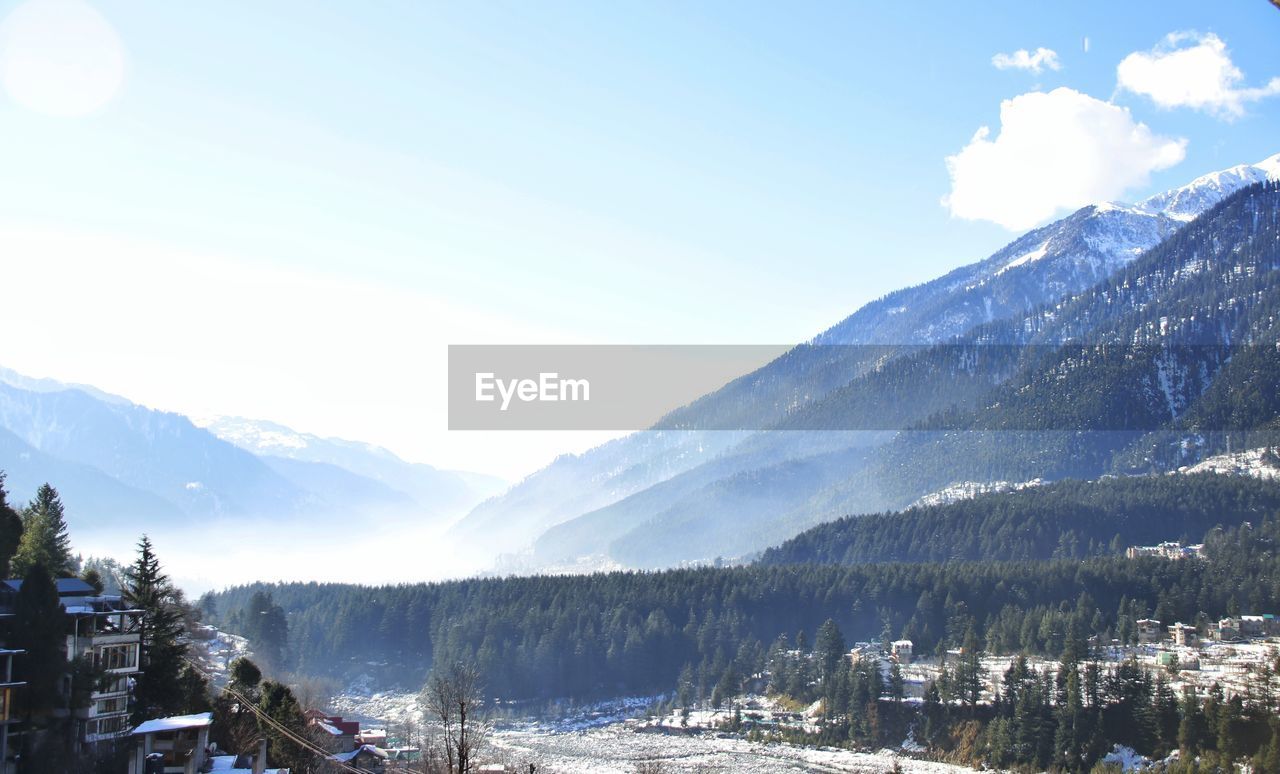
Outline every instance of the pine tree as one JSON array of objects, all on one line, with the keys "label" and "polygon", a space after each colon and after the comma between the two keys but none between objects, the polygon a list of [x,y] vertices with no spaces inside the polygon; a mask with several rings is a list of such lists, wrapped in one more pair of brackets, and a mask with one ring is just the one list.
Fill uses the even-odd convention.
[{"label": "pine tree", "polygon": [[891,663],[889,682],[889,697],[896,703],[900,703],[903,699],[905,695],[905,680],[899,664],[896,660]]},{"label": "pine tree", "polygon": [[10,573],[10,563],[18,549],[23,532],[23,522],[21,516],[7,503],[7,493],[4,487],[5,477],[4,471],[0,470],[0,577],[6,578],[13,577]]},{"label": "pine tree", "polygon": [[827,698],[829,707],[833,691],[834,680],[838,668],[842,663],[846,650],[844,638],[838,627],[832,619],[827,619],[818,630],[815,643],[815,655],[818,661],[819,677],[823,696]]},{"label": "pine tree", "polygon": [[214,739],[221,748],[238,754],[250,751],[259,735],[258,722],[251,709],[260,702],[262,677],[261,670],[250,660],[240,656],[232,661],[228,669],[230,680],[226,691],[219,693],[213,703],[214,722],[212,727]]},{"label": "pine tree", "polygon": [[1258,751],[1254,763],[1254,771],[1261,772],[1280,772],[1280,718],[1272,716],[1269,725],[1270,737],[1268,742]]},{"label": "pine tree", "polygon": [[137,684],[135,719],[176,714],[183,705],[183,692],[179,680],[186,654],[186,647],[180,640],[183,630],[182,616],[176,604],[176,591],[165,573],[148,537],[144,534],[138,545],[138,558],[125,572],[124,598],[130,607],[143,611],[141,674]]},{"label": "pine tree", "polygon": [[[293,736],[304,736],[306,731],[304,713],[288,685],[269,680],[263,683],[258,707],[264,714],[291,732]],[[274,727],[268,726],[264,730],[268,740],[268,760],[275,767],[286,767],[293,771],[303,771],[308,761],[308,752],[296,742]]]},{"label": "pine tree", "polygon": [[61,703],[60,684],[68,668],[65,653],[66,624],[55,583],[44,564],[33,564],[27,572],[15,600],[13,636],[9,646],[27,652],[16,663],[16,677],[26,682],[28,720],[34,715],[43,714],[57,707]]},{"label": "pine tree", "polygon": [[288,638],[288,623],[283,609],[274,602],[270,594],[259,591],[253,594],[244,613],[245,628],[244,634],[252,643],[256,651],[268,669],[283,669],[284,656]]},{"label": "pine tree", "polygon": [[1085,719],[1079,673],[1074,663],[1063,664],[1062,671],[1066,673],[1064,699],[1057,709],[1058,715],[1055,744],[1055,756],[1062,767],[1068,771],[1078,771],[1081,767],[1083,750],[1086,739],[1085,735]]},{"label": "pine tree", "polygon": [[966,629],[964,640],[963,651],[955,669],[953,691],[966,705],[973,706],[977,704],[983,687],[985,670],[981,666],[981,651],[974,626],[970,623]]},{"label": "pine tree", "polygon": [[1156,679],[1154,698],[1154,715],[1157,743],[1156,755],[1162,757],[1179,746],[1179,732],[1180,720],[1177,699],[1164,675],[1160,674]]},{"label": "pine tree", "polygon": [[75,563],[72,556],[63,505],[56,490],[47,483],[38,488],[35,498],[29,504],[22,515],[23,527],[22,536],[11,566],[12,573],[24,576],[31,567],[37,564],[44,565],[51,575],[56,578],[75,576]]}]

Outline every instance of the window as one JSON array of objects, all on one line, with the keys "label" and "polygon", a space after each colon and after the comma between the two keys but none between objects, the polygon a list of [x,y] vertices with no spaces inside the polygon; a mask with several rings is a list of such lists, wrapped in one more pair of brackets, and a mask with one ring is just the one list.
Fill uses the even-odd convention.
[{"label": "window", "polygon": [[138,662],[138,644],[107,645],[99,649],[98,656],[98,663],[101,668],[110,670],[136,667]]},{"label": "window", "polygon": [[115,697],[97,701],[96,712],[100,715],[105,715],[120,712],[127,708],[126,700],[122,697]]},{"label": "window", "polygon": [[127,716],[123,715],[119,716],[92,720],[88,721],[86,728],[87,735],[98,735],[117,734],[121,733],[127,729]]}]

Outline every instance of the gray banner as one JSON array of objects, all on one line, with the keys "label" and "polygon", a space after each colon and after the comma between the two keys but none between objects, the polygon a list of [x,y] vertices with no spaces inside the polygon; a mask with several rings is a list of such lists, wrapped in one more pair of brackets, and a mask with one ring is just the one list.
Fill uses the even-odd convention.
[{"label": "gray banner", "polygon": [[[1274,346],[1064,344],[1058,345],[948,344],[931,346],[911,345],[450,345],[448,358],[449,422],[450,430],[730,430],[850,431],[949,430],[1107,432],[1274,430],[1268,411],[1243,413],[1226,404],[1201,401],[1219,377],[1244,380],[1269,397],[1280,393],[1280,351]],[[1192,404],[1216,406],[1212,411],[1185,414]]]}]

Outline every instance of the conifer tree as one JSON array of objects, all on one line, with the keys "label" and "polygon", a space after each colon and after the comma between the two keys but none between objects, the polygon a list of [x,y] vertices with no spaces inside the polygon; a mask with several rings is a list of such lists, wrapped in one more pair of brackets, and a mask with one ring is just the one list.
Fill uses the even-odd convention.
[{"label": "conifer tree", "polygon": [[27,652],[17,660],[19,678],[27,683],[26,691],[28,720],[33,716],[48,712],[60,705],[60,683],[68,668],[64,652],[66,626],[55,583],[46,566],[34,563],[28,570],[16,597],[13,635],[9,646]]},{"label": "conifer tree", "polygon": [[22,518],[23,526],[22,536],[12,563],[11,572],[23,577],[32,566],[38,564],[45,566],[51,575],[56,578],[75,576],[75,562],[72,556],[68,531],[64,516],[64,508],[56,489],[47,483],[39,488],[35,497],[24,510]]},{"label": "conifer tree", "polygon": [[139,542],[137,559],[125,572],[124,598],[130,607],[143,611],[141,669],[135,696],[136,700],[135,717],[139,719],[176,714],[183,706],[183,692],[179,680],[187,649],[180,639],[183,629],[182,617],[176,603],[176,590],[162,569],[148,536],[144,535]]},{"label": "conifer tree", "polygon": [[[263,681],[259,708],[265,715],[291,732],[293,736],[305,736],[306,724],[302,708],[289,687],[279,682],[269,680]],[[304,771],[310,754],[295,741],[273,726],[267,726],[263,729],[268,739],[268,761],[274,767],[288,768],[292,771]]]},{"label": "conifer tree", "polygon": [[7,578],[12,577],[10,570],[10,563],[18,549],[23,531],[23,523],[21,517],[7,502],[7,493],[4,487],[5,477],[4,471],[0,470],[0,577]]}]

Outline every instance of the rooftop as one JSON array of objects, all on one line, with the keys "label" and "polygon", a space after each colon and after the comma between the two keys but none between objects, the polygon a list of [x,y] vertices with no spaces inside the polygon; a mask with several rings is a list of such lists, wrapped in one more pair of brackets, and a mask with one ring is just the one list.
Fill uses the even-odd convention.
[{"label": "rooftop", "polygon": [[138,735],[168,732],[182,730],[202,728],[212,724],[212,713],[206,712],[196,714],[156,719],[145,721],[134,729],[132,735]]}]

